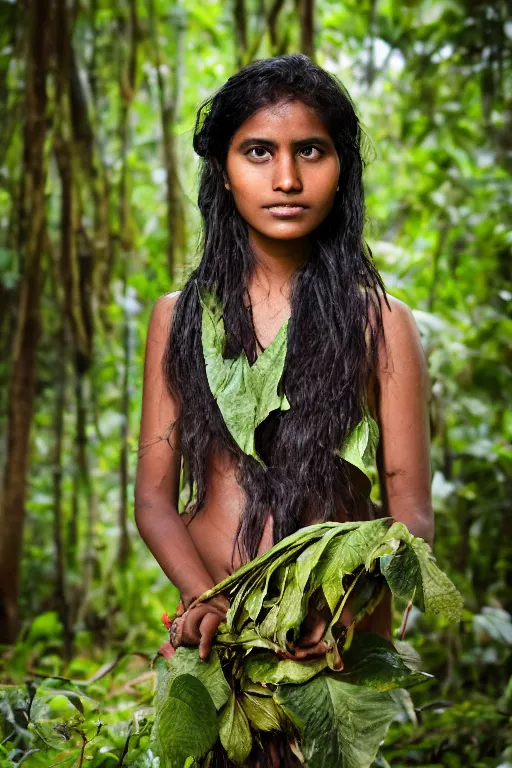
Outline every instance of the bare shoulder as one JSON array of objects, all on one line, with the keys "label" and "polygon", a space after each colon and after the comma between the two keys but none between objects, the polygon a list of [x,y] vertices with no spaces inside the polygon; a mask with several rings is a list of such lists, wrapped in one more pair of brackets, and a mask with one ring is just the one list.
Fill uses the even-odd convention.
[{"label": "bare shoulder", "polygon": [[382,356],[382,368],[396,372],[409,368],[415,368],[420,375],[424,376],[426,372],[426,359],[422,346],[418,328],[411,308],[405,302],[390,294],[386,294],[387,302],[380,294],[379,301],[381,310],[385,344],[385,352]]},{"label": "bare shoulder", "polygon": [[163,295],[158,298],[154,304],[153,313],[163,316],[173,312],[178,298],[182,291],[175,291]]},{"label": "bare shoulder", "polygon": [[379,294],[379,300],[383,324],[385,333],[402,332],[417,332],[417,328],[412,311],[408,305],[403,301],[388,293],[386,295],[387,303],[383,296]]},{"label": "bare shoulder", "polygon": [[176,291],[160,296],[156,301],[153,307],[148,332],[148,340],[155,339],[163,335],[166,337],[169,331],[176,303],[181,291]]}]

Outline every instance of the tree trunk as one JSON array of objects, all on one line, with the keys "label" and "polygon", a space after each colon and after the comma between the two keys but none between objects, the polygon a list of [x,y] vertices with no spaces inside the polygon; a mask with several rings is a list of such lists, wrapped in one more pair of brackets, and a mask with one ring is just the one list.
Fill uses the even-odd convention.
[{"label": "tree trunk", "polygon": [[278,21],[279,15],[284,5],[285,0],[274,0],[272,5],[267,14],[267,26],[269,35],[271,51],[272,55],[276,55],[280,45],[278,30]]},{"label": "tree trunk", "polygon": [[129,557],[130,545],[128,531],[128,498],[127,494],[128,476],[129,403],[130,330],[129,326],[130,320],[127,305],[127,287],[132,257],[133,243],[129,183],[128,153],[130,137],[130,124],[129,119],[131,102],[135,94],[137,70],[137,21],[135,0],[130,0],[130,40],[128,62],[121,80],[125,85],[119,128],[122,166],[119,193],[119,224],[120,236],[119,241],[122,252],[123,298],[125,303],[124,308],[123,373],[121,401],[121,411],[123,418],[121,434],[121,447],[119,461],[120,493],[118,513],[119,533],[119,547],[118,552],[120,565],[125,566]]},{"label": "tree trunk", "polygon": [[302,0],[301,5],[300,23],[301,39],[301,52],[313,59],[315,54],[314,35],[314,0]]},{"label": "tree trunk", "polygon": [[78,212],[79,203],[76,192],[77,183],[76,179],[71,111],[72,79],[72,49],[71,40],[72,28],[67,9],[67,0],[56,0],[56,89],[57,103],[54,147],[61,183],[61,208],[60,269],[64,286],[64,296],[67,317],[74,340],[76,364],[80,375],[89,368],[92,358],[92,312],[90,306],[90,292],[91,268],[85,268],[85,259],[79,259],[77,246]]},{"label": "tree trunk", "polygon": [[80,594],[75,596],[75,623],[80,624],[84,621],[86,616],[97,558],[96,541],[96,532],[98,513],[98,499],[91,482],[91,476],[87,446],[87,408],[84,392],[84,377],[76,370],[75,377],[76,421],[75,446],[75,459],[77,475],[75,479],[72,523],[75,540],[70,539],[68,545],[69,549],[73,548],[74,557],[78,558],[79,545],[78,534],[78,528],[80,504],[80,495],[84,497],[86,505],[86,526],[83,549],[82,581]]},{"label": "tree trunk", "polygon": [[246,15],[245,0],[234,0],[234,8],[233,6],[236,48],[235,54],[236,58],[236,65],[238,69],[247,63],[247,51],[248,47],[247,32],[247,20]]},{"label": "tree trunk", "polygon": [[45,239],[45,204],[44,197],[46,174],[44,151],[47,123],[46,108],[47,100],[46,83],[48,70],[51,21],[51,0],[39,0],[30,4],[26,76],[26,122],[24,128],[24,151],[23,162],[24,184],[20,222],[20,254],[24,255],[8,389],[7,453],[0,506],[0,643],[15,643],[19,625],[18,605],[24,513],[30,430],[35,389],[36,358],[40,329],[40,300],[41,268]]},{"label": "tree trunk", "polygon": [[62,453],[64,434],[64,418],[66,394],[66,332],[62,323],[56,335],[56,346],[57,351],[55,386],[54,446],[53,453],[53,506],[54,510],[53,527],[53,535],[55,558],[55,599],[64,632],[64,657],[68,662],[72,655],[72,634],[66,585],[65,550],[63,531],[62,498]]},{"label": "tree trunk", "polygon": [[183,61],[182,45],[184,33],[184,21],[180,18],[176,26],[175,54],[173,89],[172,97],[167,97],[164,80],[162,74],[162,63],[158,35],[158,21],[155,13],[153,0],[149,0],[148,8],[151,28],[151,34],[155,55],[155,64],[157,72],[158,93],[162,128],[164,163],[166,171],[167,193],[168,267],[171,280],[175,278],[177,265],[183,263],[186,243],[185,214],[178,171],[178,153],[172,127],[177,117],[178,105],[181,88],[181,69],[178,62]]}]

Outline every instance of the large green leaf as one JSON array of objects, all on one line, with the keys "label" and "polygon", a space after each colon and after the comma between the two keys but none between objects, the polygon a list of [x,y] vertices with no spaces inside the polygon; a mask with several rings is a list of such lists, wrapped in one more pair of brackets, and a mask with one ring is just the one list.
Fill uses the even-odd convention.
[{"label": "large green leaf", "polygon": [[350,463],[357,467],[372,481],[372,474],[375,470],[375,458],[380,436],[379,428],[378,424],[370,415],[361,420],[343,444],[340,450],[340,456]]},{"label": "large green leaf", "polygon": [[278,608],[276,638],[280,646],[285,647],[288,633],[291,629],[294,634],[293,640],[296,641],[300,630],[300,626],[308,611],[308,600],[309,594],[316,586],[314,578],[310,589],[305,595],[306,587],[313,571],[334,536],[339,536],[341,532],[335,528],[327,530],[321,538],[302,551],[295,561],[293,569],[289,575],[289,579]]},{"label": "large green leaf", "polygon": [[406,664],[404,659],[391,642],[382,637],[372,633],[360,633],[354,639],[350,648],[343,656],[344,664],[344,671],[336,675],[341,681],[382,691],[414,685],[430,679],[433,675],[413,670]]},{"label": "large green leaf", "polygon": [[217,651],[213,648],[207,661],[202,661],[199,655],[198,648],[181,646],[170,659],[159,658],[155,666],[157,674],[157,684],[155,698],[156,707],[161,706],[168,697],[171,685],[178,675],[189,674],[200,680],[207,689],[217,710],[225,704],[230,694],[230,688],[223,673]]},{"label": "large green leaf", "polygon": [[346,575],[351,574],[359,567],[365,563],[369,555],[385,537],[388,531],[390,522],[388,518],[383,518],[361,524],[355,529],[335,538],[326,553],[315,574],[315,584],[321,585],[330,609],[334,611],[340,598],[345,592],[343,580]]},{"label": "large green leaf", "polygon": [[282,686],[273,694],[290,719],[301,732],[301,748],[307,768],[369,768],[376,756],[380,743],[384,738],[390,724],[399,710],[390,692],[376,691],[366,687],[348,684],[327,675],[322,675],[301,686]]},{"label": "large green leaf", "polygon": [[247,717],[245,713],[233,692],[231,692],[228,702],[220,713],[220,723],[219,727],[220,739],[229,759],[239,765],[243,765],[249,756],[252,748],[252,737]]},{"label": "large green leaf", "polygon": [[283,715],[274,698],[267,696],[261,696],[252,694],[248,692],[244,692],[241,698],[241,704],[253,727],[260,731],[278,731],[282,730],[282,723]]},{"label": "large green leaf", "polygon": [[202,343],[208,381],[211,392],[222,414],[225,423],[233,438],[244,452],[263,463],[255,448],[255,428],[274,410],[287,410],[290,406],[285,395],[278,393],[278,386],[282,376],[287,349],[287,336],[288,320],[283,324],[272,342],[251,367],[244,352],[235,359],[224,359],[223,354],[226,336],[220,302],[212,292],[204,291],[200,299],[203,307],[202,320]]},{"label": "large green leaf", "polygon": [[152,735],[154,740],[157,753],[160,758],[160,768],[182,768],[188,757],[201,758],[213,747],[219,735],[216,710],[210,694],[198,678],[190,674],[184,674],[176,677],[171,684],[168,698],[158,710]]},{"label": "large green leaf", "polygon": [[401,598],[414,601],[420,609],[427,613],[442,614],[450,621],[459,621],[463,606],[462,597],[450,579],[437,565],[430,547],[423,539],[413,536],[403,523],[394,523],[386,534],[386,542],[403,542],[406,546],[399,547],[395,553],[381,556],[379,564],[393,594]]},{"label": "large green leaf", "polygon": [[281,659],[274,653],[253,653],[245,660],[244,668],[250,679],[254,682],[262,683],[283,684],[289,683],[300,684],[306,682],[327,667],[325,658],[296,661],[292,659]]}]

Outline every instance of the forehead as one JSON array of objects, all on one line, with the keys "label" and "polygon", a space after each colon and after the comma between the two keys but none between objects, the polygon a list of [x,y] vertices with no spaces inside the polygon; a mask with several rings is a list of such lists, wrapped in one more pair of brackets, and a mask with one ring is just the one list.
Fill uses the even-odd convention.
[{"label": "forehead", "polygon": [[328,138],[329,133],[323,121],[314,110],[303,103],[296,100],[267,105],[256,112],[242,124],[233,137],[233,142],[243,140],[246,136],[253,135],[263,138],[284,141],[296,139],[305,134],[324,135]]}]

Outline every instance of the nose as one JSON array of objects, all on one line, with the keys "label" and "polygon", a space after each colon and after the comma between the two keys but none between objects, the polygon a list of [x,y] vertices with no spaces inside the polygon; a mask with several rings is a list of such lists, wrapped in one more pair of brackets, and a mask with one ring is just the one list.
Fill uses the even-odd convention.
[{"label": "nose", "polygon": [[273,182],[273,190],[279,190],[287,192],[292,191],[302,191],[302,183],[294,156],[284,152],[282,155],[277,157],[276,163],[274,167]]}]

